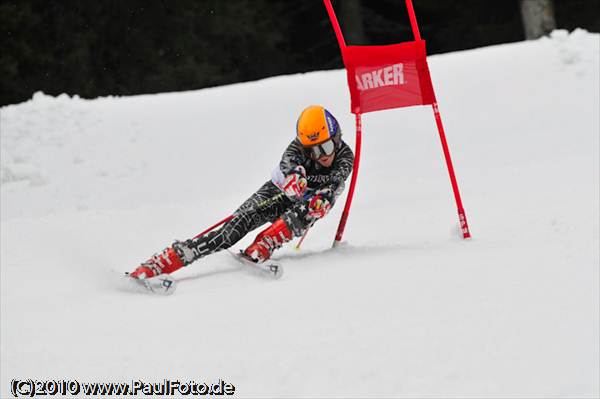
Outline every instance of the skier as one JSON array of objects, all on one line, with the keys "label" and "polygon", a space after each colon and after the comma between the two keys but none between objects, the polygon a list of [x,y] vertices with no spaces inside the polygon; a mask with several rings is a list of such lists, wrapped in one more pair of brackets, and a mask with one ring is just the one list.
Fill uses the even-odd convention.
[{"label": "skier", "polygon": [[331,113],[321,106],[312,105],[303,110],[298,119],[296,127],[296,137],[286,149],[278,166],[273,172],[271,180],[265,183],[233,213],[233,217],[219,229],[185,241],[177,241],[139,266],[129,276],[139,279],[146,279],[165,273],[171,273],[205,256],[230,247],[240,240],[249,232],[268,222],[272,223],[269,227],[259,233],[252,244],[243,251],[240,255],[256,263],[261,263],[269,259],[273,252],[294,237],[299,237],[318,220],[327,214],[344,188],[344,182],[352,171],[354,155],[351,149],[341,138],[341,130],[337,121]]}]

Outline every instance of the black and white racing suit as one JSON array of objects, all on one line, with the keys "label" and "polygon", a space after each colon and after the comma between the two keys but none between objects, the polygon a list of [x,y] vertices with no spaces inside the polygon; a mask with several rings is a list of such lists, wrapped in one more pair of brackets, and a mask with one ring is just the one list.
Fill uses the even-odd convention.
[{"label": "black and white racing suit", "polygon": [[[187,240],[183,242],[176,242],[173,246],[186,265],[209,254],[231,247],[251,231],[266,223],[282,218],[294,236],[299,237],[315,220],[308,214],[308,204],[311,198],[310,194],[317,191],[330,202],[332,206],[345,187],[345,182],[352,170],[354,158],[353,152],[345,142],[340,141],[340,145],[336,148],[334,161],[330,167],[325,167],[308,157],[302,145],[295,140],[286,149],[278,166],[272,173],[272,179],[264,184],[233,213],[234,217],[220,228],[197,238]],[[281,190],[284,178],[300,165],[306,169],[308,185],[305,198],[295,201],[290,200]]]}]

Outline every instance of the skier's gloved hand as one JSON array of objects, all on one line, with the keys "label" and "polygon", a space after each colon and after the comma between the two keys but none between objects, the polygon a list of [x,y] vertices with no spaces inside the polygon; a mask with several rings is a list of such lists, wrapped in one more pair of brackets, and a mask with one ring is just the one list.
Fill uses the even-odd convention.
[{"label": "skier's gloved hand", "polygon": [[309,208],[308,212],[308,216],[318,219],[323,218],[329,211],[331,207],[330,201],[324,195],[318,194],[313,196],[309,202],[308,208]]},{"label": "skier's gloved hand", "polygon": [[334,200],[334,194],[331,188],[325,187],[327,188],[322,188],[317,190],[314,194],[314,195],[318,195],[325,199],[332,204],[333,204]]},{"label": "skier's gloved hand", "polygon": [[306,171],[304,167],[300,165],[293,169],[291,173],[286,176],[282,189],[286,196],[291,199],[296,200],[301,199],[307,187]]}]

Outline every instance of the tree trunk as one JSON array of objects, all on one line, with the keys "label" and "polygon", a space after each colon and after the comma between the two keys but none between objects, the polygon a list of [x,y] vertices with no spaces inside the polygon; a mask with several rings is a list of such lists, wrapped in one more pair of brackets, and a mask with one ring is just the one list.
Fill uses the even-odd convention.
[{"label": "tree trunk", "polygon": [[553,0],[521,0],[521,12],[526,40],[536,39],[549,33],[556,28],[556,24],[554,16]]},{"label": "tree trunk", "polygon": [[344,35],[348,45],[367,45],[363,24],[360,0],[344,0],[340,2],[342,27],[344,27]]}]

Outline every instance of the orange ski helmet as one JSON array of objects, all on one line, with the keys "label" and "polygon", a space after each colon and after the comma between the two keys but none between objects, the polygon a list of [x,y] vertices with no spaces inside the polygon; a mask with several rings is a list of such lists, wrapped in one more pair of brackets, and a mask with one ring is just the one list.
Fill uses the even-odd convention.
[{"label": "orange ski helmet", "polygon": [[337,143],[341,135],[341,131],[338,123],[331,113],[321,106],[315,105],[311,105],[303,110],[298,119],[297,124],[297,140],[305,147],[311,147],[325,142],[333,138]]}]

